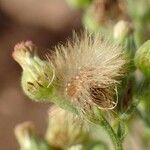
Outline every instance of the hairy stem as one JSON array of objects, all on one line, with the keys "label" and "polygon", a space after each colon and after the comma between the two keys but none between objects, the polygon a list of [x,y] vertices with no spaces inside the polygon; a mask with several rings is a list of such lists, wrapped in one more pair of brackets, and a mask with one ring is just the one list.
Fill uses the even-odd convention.
[{"label": "hairy stem", "polygon": [[102,118],[101,124],[105,130],[106,130],[110,137],[114,146],[115,150],[122,150],[122,145],[121,141],[117,136],[117,135],[107,120],[102,116],[100,117],[102,117],[101,120]]},{"label": "hairy stem", "polygon": [[102,113],[99,109],[95,109],[95,115],[93,116],[87,116],[87,119],[94,123],[103,127],[108,134],[111,139],[112,142],[115,150],[122,150],[122,141],[115,132],[113,128],[112,128],[110,124],[105,118]]},{"label": "hairy stem", "polygon": [[68,102],[70,101],[64,100],[62,99],[57,96],[52,96],[52,98],[50,98],[53,103],[57,105],[61,108],[76,114],[78,114],[78,112],[76,108],[72,105],[70,105],[72,104]]}]

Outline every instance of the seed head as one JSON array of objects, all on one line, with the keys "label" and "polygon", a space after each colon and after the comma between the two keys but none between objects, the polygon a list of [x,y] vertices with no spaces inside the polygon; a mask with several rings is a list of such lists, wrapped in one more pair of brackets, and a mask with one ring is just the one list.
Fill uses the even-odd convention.
[{"label": "seed head", "polygon": [[67,42],[66,46],[60,45],[56,48],[56,53],[50,59],[54,66],[56,75],[56,79],[58,84],[56,85],[58,93],[65,99],[69,101],[83,112],[91,110],[94,105],[101,109],[111,109],[115,108],[117,104],[117,100],[116,96],[117,94],[116,90],[120,79],[124,74],[125,70],[126,58],[125,54],[122,49],[122,48],[115,44],[113,42],[98,34],[89,34],[85,32],[83,35],[79,36],[75,34],[73,36],[73,40]]}]

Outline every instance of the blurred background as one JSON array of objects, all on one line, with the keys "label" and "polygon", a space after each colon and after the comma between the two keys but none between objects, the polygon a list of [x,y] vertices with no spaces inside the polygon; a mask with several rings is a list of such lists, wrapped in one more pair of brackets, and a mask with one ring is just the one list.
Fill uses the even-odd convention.
[{"label": "blurred background", "polygon": [[6,0],[0,0],[0,145],[2,150],[14,150],[19,149],[18,145],[15,139],[13,131],[15,125],[24,121],[30,120],[34,122],[41,135],[45,131],[46,127],[47,115],[47,111],[51,104],[46,104],[36,103],[29,100],[24,94],[21,89],[20,84],[21,69],[19,65],[13,60],[11,56],[13,49],[14,45],[18,42],[26,40],[31,40],[40,48],[39,52],[42,57],[46,51],[47,53],[47,48],[51,48],[59,42],[63,42],[66,38],[70,36],[72,29],[79,29],[81,26],[80,20],[81,12],[73,10],[68,6],[64,0]]}]

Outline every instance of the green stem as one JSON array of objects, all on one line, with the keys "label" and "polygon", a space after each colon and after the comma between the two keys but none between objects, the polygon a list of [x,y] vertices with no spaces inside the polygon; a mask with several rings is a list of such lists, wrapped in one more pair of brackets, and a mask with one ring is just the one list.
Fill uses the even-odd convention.
[{"label": "green stem", "polygon": [[150,127],[150,121],[149,116],[147,117],[146,115],[142,114],[142,113],[138,108],[136,111],[140,118],[143,119],[146,124],[146,125]]},{"label": "green stem", "polygon": [[[105,130],[106,130],[110,137],[115,148],[115,150],[122,150],[122,145],[121,141],[117,136],[117,135],[114,131],[110,124],[109,123],[103,116],[101,113],[101,112],[98,111],[98,116],[93,117],[95,118],[89,116],[89,117],[86,118],[94,123],[99,124],[97,125],[101,124]],[[72,112],[76,114],[78,114],[78,113],[77,109],[70,104],[66,99],[66,101],[59,98],[60,97],[53,96],[53,100],[52,101],[60,107],[64,109]]]},{"label": "green stem", "polygon": [[100,110],[96,108],[95,110],[95,114],[93,118],[93,116],[87,116],[87,119],[94,123],[98,125],[101,125],[105,130],[108,134],[111,139],[112,142],[114,146],[115,150],[122,150],[122,143],[121,139],[119,139],[118,135],[117,135],[109,123],[105,118]]},{"label": "green stem", "polygon": [[[104,118],[102,114],[99,114],[99,118],[100,117],[97,121],[99,122],[93,121],[91,122],[95,122],[95,123],[97,124],[101,124],[105,130],[106,130],[110,137],[114,146],[115,150],[122,150],[122,144],[121,140],[117,137],[117,134],[116,134],[111,126],[108,121]],[[78,114],[78,111],[71,105],[70,104],[69,102],[68,104],[66,100],[64,103],[64,100],[61,100],[57,97],[53,97],[53,102],[58,105],[62,108],[66,110],[70,111],[76,114]]]},{"label": "green stem", "polygon": [[62,99],[57,96],[49,96],[53,98],[50,98],[53,103],[54,103],[61,108],[65,110],[69,111],[73,113],[78,114],[78,112],[76,108],[72,105],[71,106],[71,102],[70,104],[69,101]]},{"label": "green stem", "polygon": [[101,124],[105,130],[106,130],[110,137],[114,146],[115,150],[122,150],[122,145],[121,141],[117,136],[117,135],[114,131],[113,129],[108,122],[102,115],[101,118],[102,116],[101,120],[102,118]]},{"label": "green stem", "polygon": [[129,120],[132,115],[136,110],[138,103],[139,105],[140,100],[138,99],[134,99],[134,103],[133,101],[132,103],[129,107],[126,112],[122,114],[120,118],[122,121],[126,121]]}]

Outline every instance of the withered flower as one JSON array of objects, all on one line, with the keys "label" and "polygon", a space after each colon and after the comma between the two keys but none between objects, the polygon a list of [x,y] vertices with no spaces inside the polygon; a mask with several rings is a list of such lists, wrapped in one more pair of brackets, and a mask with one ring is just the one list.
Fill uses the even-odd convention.
[{"label": "withered flower", "polygon": [[93,105],[101,109],[113,109],[116,107],[118,99],[117,98],[117,86],[119,83],[121,78],[124,74],[126,70],[125,67],[127,58],[122,48],[110,40],[107,40],[105,37],[98,34],[89,34],[86,32],[79,36],[74,33],[72,41],[68,41],[66,45],[60,45],[56,48],[56,52],[53,56],[49,58],[54,67],[56,77],[57,85],[55,85],[58,93],[64,99],[65,99],[71,103],[83,113],[92,109]]}]

